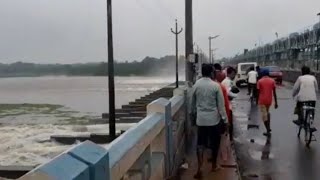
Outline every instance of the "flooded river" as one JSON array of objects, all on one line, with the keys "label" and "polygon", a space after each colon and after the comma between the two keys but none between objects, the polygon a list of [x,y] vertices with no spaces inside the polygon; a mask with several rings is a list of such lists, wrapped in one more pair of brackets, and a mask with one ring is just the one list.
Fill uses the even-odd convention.
[{"label": "flooded river", "polygon": [[[100,117],[102,112],[108,112],[108,102],[107,77],[44,77],[22,78],[6,78],[0,79],[0,166],[15,165],[37,165],[48,161],[52,158],[70,147],[62,145],[49,141],[50,135],[75,134],[87,134],[91,132],[108,132],[108,127],[105,125],[87,125],[88,119]],[[116,95],[116,105],[119,109],[123,104],[125,104],[171,83],[174,82],[174,78],[140,77],[115,77]],[[119,124],[117,130],[128,129],[132,124],[123,125]]]}]

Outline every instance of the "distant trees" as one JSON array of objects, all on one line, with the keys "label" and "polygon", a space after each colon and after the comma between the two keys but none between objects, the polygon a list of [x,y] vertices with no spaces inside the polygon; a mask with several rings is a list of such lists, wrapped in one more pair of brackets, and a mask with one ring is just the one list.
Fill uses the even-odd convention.
[{"label": "distant trees", "polygon": [[[106,62],[95,63],[63,64],[37,64],[31,63],[17,62],[10,64],[0,64],[0,77],[10,77],[33,76],[56,75],[83,76],[108,76],[108,63]],[[149,57],[147,56],[140,62],[135,61],[131,62],[117,62],[114,64],[115,68],[115,75],[119,76],[140,75],[173,75],[175,70],[175,56],[166,56],[158,59],[158,58]],[[184,67],[184,57],[180,57],[179,63],[181,71]]]}]

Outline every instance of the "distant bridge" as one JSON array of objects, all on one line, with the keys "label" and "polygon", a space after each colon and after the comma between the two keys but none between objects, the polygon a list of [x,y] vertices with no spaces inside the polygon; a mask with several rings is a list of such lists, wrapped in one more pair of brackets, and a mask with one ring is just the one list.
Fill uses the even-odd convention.
[{"label": "distant bridge", "polygon": [[320,22],[315,24],[312,28],[308,29],[303,32],[299,33],[298,32],[292,33],[287,37],[282,38],[278,39],[271,43],[260,46],[250,50],[245,49],[243,54],[235,56],[232,61],[236,63],[240,62],[251,61],[257,62],[261,65],[277,65],[283,68],[288,69],[297,69],[303,65],[307,65],[318,71],[320,67],[319,61],[320,57]]}]

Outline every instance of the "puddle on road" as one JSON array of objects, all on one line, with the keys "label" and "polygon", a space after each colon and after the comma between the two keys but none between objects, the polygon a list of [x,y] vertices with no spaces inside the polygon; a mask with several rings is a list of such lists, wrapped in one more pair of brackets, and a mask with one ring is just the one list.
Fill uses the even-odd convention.
[{"label": "puddle on road", "polygon": [[237,119],[240,118],[247,118],[248,120],[248,114],[243,112],[238,112],[240,111],[236,112],[233,112],[233,114]]},{"label": "puddle on road", "polygon": [[247,122],[248,121],[248,117],[237,117],[236,120],[240,122]]},{"label": "puddle on road", "polygon": [[247,131],[247,124],[240,124],[239,126],[242,132],[243,131]]},{"label": "puddle on road", "polygon": [[248,124],[247,127],[248,131],[250,129],[259,129],[259,125],[253,124]]},{"label": "puddle on road", "polygon": [[264,148],[262,151],[250,150],[249,153],[252,159],[260,161],[261,160],[275,159],[274,158],[274,153],[273,155],[270,151],[270,147],[266,147],[268,148]]}]

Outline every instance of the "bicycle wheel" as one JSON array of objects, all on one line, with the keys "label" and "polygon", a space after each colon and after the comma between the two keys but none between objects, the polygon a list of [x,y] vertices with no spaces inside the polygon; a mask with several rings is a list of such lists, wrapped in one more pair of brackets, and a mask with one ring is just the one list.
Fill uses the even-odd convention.
[{"label": "bicycle wheel", "polygon": [[297,135],[299,139],[300,137],[300,135],[303,128],[303,125],[300,125],[299,127],[298,134]]},{"label": "bicycle wheel", "polygon": [[309,147],[312,140],[312,136],[313,132],[311,130],[311,119],[312,117],[309,113],[307,117],[306,121],[307,119],[306,126],[307,126],[305,130],[306,130],[306,136],[305,138],[306,146]]}]

